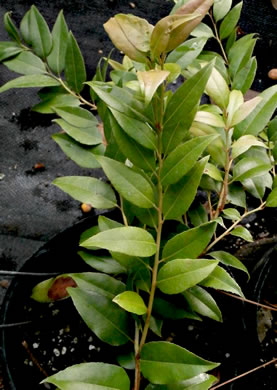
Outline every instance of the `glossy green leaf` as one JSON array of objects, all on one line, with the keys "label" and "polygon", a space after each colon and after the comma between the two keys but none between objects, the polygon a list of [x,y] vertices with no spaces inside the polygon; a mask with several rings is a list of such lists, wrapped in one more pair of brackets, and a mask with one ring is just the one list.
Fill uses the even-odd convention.
[{"label": "glossy green leaf", "polygon": [[143,91],[145,98],[145,102],[147,106],[151,101],[156,91],[161,84],[166,80],[170,73],[168,71],[164,70],[152,69],[153,70],[145,71],[138,71],[137,73],[137,77],[139,81]]},{"label": "glossy green leaf", "polygon": [[209,255],[210,256],[217,260],[226,265],[243,271],[248,275],[248,280],[250,277],[249,273],[248,271],[244,264],[234,256],[231,254],[227,252],[223,251],[213,251],[215,252],[210,252]]},{"label": "glossy green leaf", "polygon": [[233,173],[233,181],[242,181],[246,179],[255,177],[264,174],[270,170],[271,168],[271,164],[257,158],[256,159],[248,157],[246,157],[241,160],[234,166]]},{"label": "glossy green leaf", "polygon": [[212,178],[217,181],[223,181],[222,174],[222,172],[214,165],[210,163],[207,163],[205,168],[204,173]]},{"label": "glossy green leaf", "polygon": [[257,66],[257,61],[255,57],[252,57],[244,67],[240,69],[240,71],[236,73],[233,79],[232,88],[233,89],[239,90],[244,94],[250,89],[254,80],[256,74]]},{"label": "glossy green leaf", "polygon": [[96,117],[87,110],[80,107],[60,107],[56,109],[56,111],[59,116],[70,124],[77,127],[81,127],[88,128],[86,127],[96,126],[98,123]]},{"label": "glossy green leaf", "polygon": [[125,115],[122,113],[111,108],[111,111],[114,117],[120,126],[126,133],[140,144],[145,147],[152,150],[157,150],[157,139],[156,135],[154,131],[148,124]]},{"label": "glossy green leaf", "polygon": [[143,300],[138,293],[137,293],[133,291],[126,291],[121,293],[113,298],[113,302],[114,302],[127,311],[138,315],[142,315],[146,313],[147,312],[147,308]]},{"label": "glossy green leaf", "polygon": [[228,57],[229,52],[231,48],[234,44],[236,42],[237,36],[237,27],[235,27],[229,36],[226,42],[225,49],[225,51]]},{"label": "glossy green leaf", "polygon": [[248,229],[247,229],[242,226],[238,226],[232,230],[230,234],[234,236],[239,237],[249,242],[253,242],[254,241],[252,236]]},{"label": "glossy green leaf", "polygon": [[179,382],[166,385],[157,385],[149,384],[146,388],[145,390],[206,390],[210,389],[213,384],[217,382],[217,378],[211,375],[210,375],[202,373],[198,375],[193,377],[194,378],[189,379]]},{"label": "glossy green leaf", "polygon": [[186,176],[177,183],[172,185],[168,187],[165,193],[163,203],[163,211],[165,219],[176,219],[186,213],[194,199],[203,173],[209,157],[205,157],[194,165],[194,167],[188,172]]},{"label": "glossy green leaf", "polygon": [[31,298],[38,302],[43,303],[52,302],[52,299],[48,296],[48,292],[51,287],[56,279],[57,278],[52,278],[45,280],[37,284],[32,290]]},{"label": "glossy green leaf", "polygon": [[214,37],[214,34],[212,30],[209,26],[202,22],[189,34],[194,37],[199,37],[197,38],[204,37],[209,38]]},{"label": "glossy green leaf", "polygon": [[69,34],[68,29],[66,22],[64,18],[63,11],[61,10],[57,18],[52,31],[53,45],[51,52],[47,59],[48,64],[52,71],[56,73],[56,74],[60,74],[64,69],[65,65],[65,59],[67,47],[68,38]]},{"label": "glossy green leaf", "polygon": [[130,340],[128,324],[128,317],[127,313],[105,296],[89,291],[78,288],[68,288],[67,290],[73,301],[74,305],[84,321],[91,330],[95,333],[98,338],[107,343],[116,346],[124,344]]},{"label": "glossy green leaf", "polygon": [[123,354],[117,355],[116,359],[117,359],[118,364],[122,367],[126,369],[133,370],[135,369],[135,358],[134,353],[132,350],[131,352]]},{"label": "glossy green leaf", "polygon": [[198,137],[190,140],[179,146],[169,154],[164,163],[161,172],[161,178],[163,185],[173,184],[180,180],[193,167],[197,160],[209,144],[217,138],[217,135],[210,135],[208,136]]},{"label": "glossy green leaf", "polygon": [[65,177],[57,178],[52,183],[61,189],[75,199],[83,203],[91,204],[94,208],[106,209],[115,207],[116,203],[116,198],[114,192],[110,186],[106,183],[98,179],[92,177],[80,176],[67,176]]},{"label": "glossy green leaf", "polygon": [[126,268],[121,265],[115,260],[111,257],[105,256],[95,256],[93,253],[84,251],[79,251],[78,253],[86,263],[87,264],[97,271],[109,274],[117,274],[126,273]]},{"label": "glossy green leaf", "polygon": [[225,123],[223,119],[220,115],[208,111],[202,110],[204,111],[200,110],[196,113],[194,120],[194,121],[203,123],[211,126],[218,127],[225,127]]},{"label": "glossy green leaf", "polygon": [[77,42],[75,38],[71,32],[69,33],[65,59],[65,79],[68,85],[73,91],[78,93],[81,92],[84,86],[84,82],[86,81],[86,71],[83,57]]},{"label": "glossy green leaf", "polygon": [[121,265],[127,269],[128,269],[128,271],[140,268],[141,266],[143,267],[147,267],[148,265],[148,259],[143,258],[136,256],[130,256],[122,253],[111,251],[110,252],[111,254],[114,259]]},{"label": "glossy green leaf", "polygon": [[104,150],[103,145],[99,145],[95,147],[85,147],[78,143],[72,138],[65,134],[59,134],[54,134],[52,137],[59,146],[60,146],[64,153],[78,165],[85,168],[99,168],[100,166],[98,162],[95,157],[96,155],[103,154]]},{"label": "glossy green leaf", "polygon": [[130,390],[130,380],[124,369],[118,366],[104,363],[94,363],[83,363],[71,366],[43,380],[42,383],[50,383],[62,390],[112,390],[110,389],[119,390]]},{"label": "glossy green leaf", "polygon": [[222,322],[222,316],[221,312],[212,296],[204,289],[199,286],[195,286],[183,292],[184,297],[189,304],[192,310],[202,315],[212,319],[216,321]]},{"label": "glossy green leaf", "polygon": [[216,22],[217,22],[222,19],[227,15],[231,8],[232,4],[232,0],[216,0],[214,1],[213,10],[213,14]]},{"label": "glossy green leaf", "polygon": [[110,158],[97,156],[97,160],[101,165],[105,173],[115,188],[125,199],[138,206],[144,208],[152,208],[154,204],[154,193],[152,188],[148,181],[140,174],[136,172],[124,165],[124,164],[111,159]]},{"label": "glossy green leaf", "polygon": [[231,183],[229,186],[229,188],[227,196],[227,202],[228,200],[231,204],[245,208],[246,208],[246,195],[244,190],[242,186],[238,183]]},{"label": "glossy green leaf", "polygon": [[163,320],[155,318],[151,314],[149,327],[152,332],[159,337],[162,337],[162,332]]},{"label": "glossy green leaf", "polygon": [[154,384],[169,384],[179,382],[183,380],[191,378],[199,374],[211,370],[219,365],[216,363],[205,360],[185,349],[177,345],[161,341],[159,342],[151,342],[144,345],[141,352],[141,370],[144,377]]},{"label": "glossy green leaf", "polygon": [[31,44],[30,31],[30,10],[28,10],[25,14],[21,21],[20,26],[20,31],[24,40],[27,44]]},{"label": "glossy green leaf", "polygon": [[246,191],[258,199],[262,200],[265,194],[266,188],[272,189],[272,177],[270,172],[267,172],[266,174],[256,177],[249,179],[244,180],[242,183]]},{"label": "glossy green leaf", "polygon": [[203,204],[199,203],[196,207],[192,207],[188,212],[189,217],[191,222],[195,227],[208,222],[208,214]]},{"label": "glossy green leaf", "polygon": [[29,19],[29,37],[32,48],[35,53],[40,57],[44,59],[48,56],[52,48],[52,37],[47,24],[45,20],[36,7],[32,5],[30,10]]},{"label": "glossy green leaf", "polygon": [[243,296],[241,289],[234,279],[231,277],[229,273],[219,266],[217,266],[214,270],[207,278],[200,282],[200,285],[205,287],[209,287],[229,292],[234,293],[240,296]]},{"label": "glossy green leaf", "polygon": [[224,78],[219,71],[215,68],[213,68],[212,72],[208,81],[205,88],[205,92],[209,95],[216,104],[223,109],[227,107],[229,99],[229,88]]},{"label": "glossy green leaf", "polygon": [[168,294],[177,294],[182,292],[194,286],[202,280],[206,278],[214,269],[217,265],[219,261],[212,261],[204,259],[175,259],[165,264],[160,270],[158,274],[157,281],[157,286],[163,293]]},{"label": "glossy green leaf", "polygon": [[79,244],[81,244],[81,243],[89,238],[94,235],[100,232],[98,225],[96,225],[88,229],[83,232],[82,233],[80,237]]},{"label": "glossy green leaf", "polygon": [[270,141],[275,142],[277,141],[277,116],[275,116],[269,123],[268,125],[267,134]]},{"label": "glossy green leaf", "polygon": [[[72,125],[64,120],[62,119],[57,119],[53,121],[58,124],[67,134],[78,142],[79,142],[85,145],[96,145],[102,143],[102,137],[100,133],[100,131],[98,127],[98,123],[93,124],[93,122],[90,127],[79,127]],[[54,111],[58,111],[56,110],[59,109],[59,106],[55,106]]]},{"label": "glossy green leaf", "polygon": [[104,24],[104,28],[107,33],[115,46],[122,51],[131,59],[142,63],[147,62],[147,54],[150,50],[150,37],[153,30],[153,26],[146,21],[146,20],[130,14],[118,14],[111,18]]},{"label": "glossy green leaf", "polygon": [[86,241],[82,242],[81,246],[90,249],[90,247],[97,247],[124,254],[132,256],[136,256],[145,257],[152,256],[156,251],[156,245],[154,240],[151,234],[145,230],[140,228],[134,227],[120,227],[114,229],[101,232],[95,235]]},{"label": "glossy green leaf", "polygon": [[4,15],[4,25],[7,32],[10,37],[11,38],[16,42],[20,44],[21,43],[21,39],[18,31],[11,18],[12,12],[6,12]]},{"label": "glossy green leaf", "polygon": [[229,100],[227,108],[227,118],[226,125],[230,128],[233,117],[237,110],[243,105],[244,101],[243,95],[241,91],[235,90],[230,91]]},{"label": "glossy green leaf", "polygon": [[0,93],[8,90],[14,88],[40,87],[56,86],[60,83],[53,78],[49,76],[40,74],[35,74],[37,75],[28,75],[19,77],[10,81],[3,85],[0,89]]},{"label": "glossy green leaf", "polygon": [[258,105],[247,118],[240,123],[235,127],[234,133],[234,137],[238,138],[243,135],[250,134],[257,136],[265,127],[270,120],[274,112],[277,107],[277,85],[276,85],[269,88],[264,91],[259,95],[262,99],[262,100]]},{"label": "glossy green leaf", "polygon": [[[52,95],[43,99],[42,102],[39,103],[32,107],[32,111],[38,112],[44,114],[51,114],[55,113],[55,109],[61,107],[65,106],[69,106],[76,107],[80,105],[80,103],[79,99],[75,98],[75,97],[66,93],[57,93],[56,95]],[[61,123],[57,122],[60,120],[53,120],[53,122],[56,122],[61,125],[61,124],[65,127],[63,122],[65,121],[61,120],[60,119]],[[89,143],[89,136],[85,138],[87,139]],[[73,132],[71,133],[75,135],[75,131],[71,131]],[[67,123],[68,127],[70,127],[69,123],[68,125]],[[86,145],[86,142],[82,142],[85,143]],[[76,136],[75,139],[77,139]]]},{"label": "glossy green leaf", "polygon": [[[156,167],[155,160],[154,152],[142,146],[132,138],[128,136],[128,134],[122,129],[110,113],[110,123],[112,127],[112,131],[117,144],[124,156],[136,166],[143,169],[145,171],[154,171]],[[137,134],[140,139],[142,134]]]},{"label": "glossy green leaf", "polygon": [[208,37],[204,37],[200,36],[200,37],[188,40],[179,46],[173,51],[168,55],[167,60],[166,58],[167,63],[174,63],[178,64],[181,68],[181,69],[185,69],[188,66],[196,59],[203,49],[207,41]]},{"label": "glossy green leaf", "polygon": [[241,154],[247,151],[250,147],[254,146],[258,146],[266,148],[266,145],[262,142],[258,140],[255,136],[251,135],[246,135],[239,138],[239,139],[232,144],[232,157],[233,159],[237,157]]},{"label": "glossy green leaf", "polygon": [[175,304],[157,296],[156,296],[153,304],[153,308],[154,314],[156,314],[160,317],[173,320],[188,318],[186,319],[200,320],[201,322],[201,318],[194,313],[184,309],[183,307],[175,305]]},{"label": "glossy green leaf", "polygon": [[256,97],[242,104],[237,110],[232,117],[232,122],[231,120],[230,126],[232,127],[243,121],[243,120],[249,116],[249,115],[256,107],[262,100],[263,99],[259,96]]},{"label": "glossy green leaf", "polygon": [[277,187],[275,187],[268,196],[266,200],[266,206],[269,207],[277,207]]},{"label": "glossy green leaf", "polygon": [[9,42],[0,42],[0,61],[3,61],[20,53],[23,51],[23,48],[16,44],[17,43]]},{"label": "glossy green leaf", "polygon": [[211,222],[188,230],[175,236],[167,242],[163,250],[162,257],[166,261],[178,258],[197,258],[207,246],[213,235],[216,228],[216,222]]},{"label": "glossy green leaf", "polygon": [[100,215],[98,218],[98,224],[100,231],[104,231],[112,229],[119,227],[123,227],[124,225],[118,222],[104,216],[105,215]]},{"label": "glossy green leaf", "polygon": [[229,71],[232,78],[234,78],[236,74],[248,64],[250,59],[251,59],[256,42],[256,38],[253,38],[254,34],[248,34],[236,41],[230,49],[228,53],[228,58],[230,63],[229,67]]},{"label": "glossy green leaf", "polygon": [[236,26],[239,20],[242,7],[243,3],[241,2],[240,2],[229,12],[222,22],[220,26],[219,34],[221,39],[224,39],[228,37]]},{"label": "glossy green leaf", "polygon": [[76,283],[80,289],[97,293],[108,298],[112,299],[119,294],[125,291],[126,288],[124,283],[110,276],[104,274],[91,272],[85,272],[81,273],[75,273],[70,275]]},{"label": "glossy green leaf", "polygon": [[39,57],[28,51],[24,51],[18,55],[14,58],[4,62],[4,65],[8,67],[11,70],[18,73],[28,75],[37,74],[41,74],[46,73],[46,67],[45,65]]},{"label": "glossy green leaf", "polygon": [[227,219],[231,219],[229,220],[235,221],[239,220],[241,217],[241,216],[238,210],[233,208],[225,208],[223,211],[224,217]]},{"label": "glossy green leaf", "polygon": [[213,63],[210,63],[185,82],[173,95],[166,108],[163,129],[162,139],[164,151],[166,154],[180,144],[180,143],[184,137],[184,131],[190,127],[193,120],[196,108],[204,91],[207,82],[212,71]]}]

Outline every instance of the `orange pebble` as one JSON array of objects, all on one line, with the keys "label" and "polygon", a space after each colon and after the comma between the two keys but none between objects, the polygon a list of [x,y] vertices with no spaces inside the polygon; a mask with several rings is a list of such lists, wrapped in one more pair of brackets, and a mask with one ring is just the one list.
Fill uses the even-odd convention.
[{"label": "orange pebble", "polygon": [[81,210],[85,213],[87,213],[91,211],[92,210],[92,206],[90,204],[84,203],[81,205]]}]

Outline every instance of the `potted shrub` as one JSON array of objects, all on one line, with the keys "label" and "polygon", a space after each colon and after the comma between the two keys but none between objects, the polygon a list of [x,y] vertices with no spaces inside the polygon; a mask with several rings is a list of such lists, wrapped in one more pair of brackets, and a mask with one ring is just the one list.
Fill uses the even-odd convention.
[{"label": "potted shrub", "polygon": [[[198,319],[203,315],[218,322],[222,321],[222,315],[210,289],[222,290],[243,298],[241,288],[228,271],[230,267],[248,274],[246,267],[234,256],[216,245],[229,235],[252,241],[252,235],[243,224],[245,218],[265,208],[277,206],[277,194],[275,185],[276,121],[271,119],[277,104],[277,87],[273,86],[249,101],[244,101],[244,96],[254,80],[257,64],[253,54],[256,38],[254,34],[238,37],[237,28],[242,2],[233,7],[231,1],[183,0],[176,3],[170,15],[162,19],[154,26],[134,15],[117,14],[103,26],[114,44],[124,55],[122,63],[107,57],[100,62],[93,80],[87,80],[83,58],[73,34],[69,31],[61,11],[51,32],[35,5],[27,12],[21,22],[19,31],[14,24],[9,13],[4,16],[5,27],[13,41],[0,43],[0,58],[8,68],[24,75],[2,85],[0,93],[12,88],[39,87],[41,102],[33,108],[40,113],[55,113],[62,132],[52,136],[63,151],[78,164],[91,168],[102,167],[107,177],[108,183],[92,177],[60,177],[53,183],[78,201],[97,209],[116,209],[120,217],[100,216],[97,224],[83,233],[80,243],[82,258],[99,272],[64,273],[33,286],[32,298],[40,302],[49,302],[69,296],[84,321],[99,339],[114,347],[125,346],[129,358],[119,359],[119,365],[103,362],[81,363],[67,368],[43,380],[65,390],[86,389],[209,389],[217,379],[208,372],[218,367],[218,363],[203,358],[168,340],[159,339],[163,319],[171,312],[171,320],[180,315],[178,309],[182,304],[182,317]],[[215,40],[220,53],[203,50],[208,40]],[[200,104],[203,93],[209,97],[210,104]],[[97,110],[100,120],[91,112]],[[208,13],[207,23],[201,22]]]}]

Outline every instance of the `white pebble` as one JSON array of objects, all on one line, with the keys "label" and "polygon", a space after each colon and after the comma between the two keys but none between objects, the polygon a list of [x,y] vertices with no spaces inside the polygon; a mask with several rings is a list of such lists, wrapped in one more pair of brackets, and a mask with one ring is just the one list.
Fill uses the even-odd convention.
[{"label": "white pebble", "polygon": [[63,347],[62,348],[61,354],[64,355],[66,354],[67,350],[67,348],[65,346]]},{"label": "white pebble", "polygon": [[57,357],[60,356],[60,352],[56,347],[53,351],[56,357],[57,355]]},{"label": "white pebble", "polygon": [[94,346],[94,345],[90,344],[88,348],[89,350],[93,350],[97,348]]},{"label": "white pebble", "polygon": [[191,331],[195,328],[191,325],[189,325],[188,328],[189,331]]},{"label": "white pebble", "polygon": [[39,345],[38,343],[33,343],[33,348],[36,349],[40,346]]},{"label": "white pebble", "polygon": [[225,357],[228,358],[230,357],[230,353],[225,353]]},{"label": "white pebble", "polygon": [[73,340],[73,343],[76,344],[78,343],[78,338],[76,336]]}]

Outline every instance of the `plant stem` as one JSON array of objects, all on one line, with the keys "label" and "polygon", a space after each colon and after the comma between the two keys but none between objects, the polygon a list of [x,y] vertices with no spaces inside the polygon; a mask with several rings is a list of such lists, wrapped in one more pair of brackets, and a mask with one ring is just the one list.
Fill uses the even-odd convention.
[{"label": "plant stem", "polygon": [[88,105],[92,110],[96,110],[97,109],[96,105],[90,102],[85,99],[79,94],[77,94],[69,88],[68,87],[60,77],[58,77],[51,75],[53,77],[61,84],[63,88],[73,96],[80,100],[83,104]]},{"label": "plant stem", "polygon": [[275,311],[277,311],[277,308],[276,308],[272,306],[265,305],[258,302],[253,301],[243,297],[240,297],[236,295],[223,291],[219,290],[221,293],[231,297],[242,301],[247,303],[252,304],[257,306],[262,307],[268,310]]},{"label": "plant stem", "polygon": [[260,206],[255,209],[252,210],[244,213],[239,220],[235,221],[228,229],[219,236],[209,245],[207,247],[202,253],[201,255],[205,254],[206,253],[217,243],[227,235],[246,217],[252,214],[261,210],[265,207],[266,203],[267,202],[263,202]]},{"label": "plant stem", "polygon": [[220,47],[224,60],[227,66],[229,63],[229,62],[225,51],[219,36],[216,24],[216,22],[215,22],[211,12],[210,11],[209,15],[212,22],[215,34],[215,37]]},{"label": "plant stem", "polygon": [[274,363],[277,362],[277,358],[274,358],[274,359],[259,366],[246,372],[235,377],[222,383],[212,387],[210,390],[214,390],[219,388],[234,381],[252,373],[262,368],[264,368],[269,365]]},{"label": "plant stem", "polygon": [[120,194],[120,208],[122,215],[123,221],[125,226],[128,226],[128,221],[124,211],[123,200],[122,196]]},{"label": "plant stem", "polygon": [[135,321],[135,379],[134,390],[137,389],[139,389],[140,385],[141,374],[140,373],[140,363],[139,344],[139,329],[137,321]]}]

